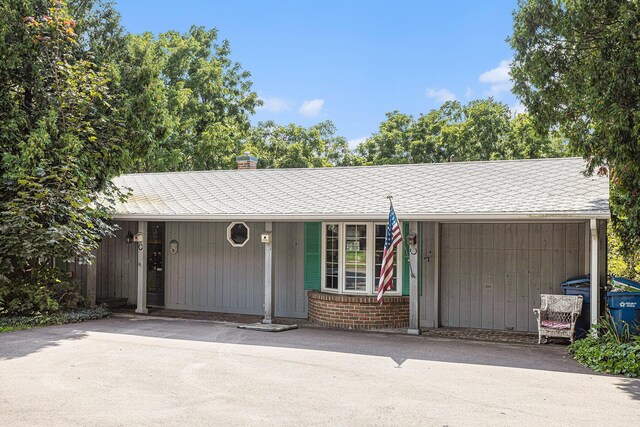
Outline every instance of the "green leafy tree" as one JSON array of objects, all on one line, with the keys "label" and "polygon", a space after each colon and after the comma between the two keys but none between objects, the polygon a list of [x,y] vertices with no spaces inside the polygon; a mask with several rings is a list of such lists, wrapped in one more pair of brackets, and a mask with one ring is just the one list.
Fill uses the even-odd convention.
[{"label": "green leafy tree", "polygon": [[543,158],[547,157],[552,158],[566,157],[571,156],[571,151],[568,145],[568,140],[557,131],[553,131],[541,133],[536,128],[530,115],[526,113],[522,113],[515,116],[511,122],[511,129],[505,145],[505,156],[509,159],[526,159]]},{"label": "green leafy tree", "polygon": [[411,143],[409,148],[412,161],[418,163],[425,163],[448,162],[460,157],[458,146],[460,139],[460,124],[463,119],[462,107],[459,102],[451,101],[444,104],[440,108],[432,110],[425,114],[421,114],[418,118],[410,127],[410,135]]},{"label": "green leafy tree", "polygon": [[589,160],[588,172],[610,173],[612,185],[611,201],[614,227],[621,237],[625,252],[635,252],[640,246],[640,72],[638,30],[640,26],[640,3],[636,1],[603,0],[590,2],[584,1],[530,0],[521,2],[514,16],[514,27],[510,42],[515,52],[511,72],[514,83],[514,90],[533,117],[538,129],[558,128],[569,140],[571,150]]},{"label": "green leafy tree", "polygon": [[420,163],[551,157],[561,157],[567,155],[564,139],[557,135],[548,132],[540,133],[532,124],[528,114],[519,114],[514,117],[507,104],[490,99],[476,100],[463,105],[457,101],[448,101],[440,107],[416,118],[396,111],[387,114],[387,119],[380,124],[379,130],[357,148],[357,152],[366,164]]},{"label": "green leafy tree", "polygon": [[154,92],[142,102],[158,106],[162,113],[158,115],[163,126],[157,126],[165,132],[147,136],[151,147],[149,155],[134,165],[134,171],[163,171],[228,169],[233,167],[235,156],[239,153],[242,142],[250,128],[249,117],[261,103],[256,93],[251,90],[250,73],[230,59],[230,45],[228,41],[217,42],[217,30],[193,26],[185,35],[172,30],[155,37],[149,33],[128,36],[125,62],[135,69],[136,64],[147,64],[155,79]]},{"label": "green leafy tree", "polygon": [[296,168],[342,166],[358,163],[350,153],[346,138],[336,135],[335,125],[328,120],[307,128],[293,124],[285,125],[278,125],[272,121],[260,122],[260,123],[250,131],[244,145],[244,150],[249,151],[259,159],[258,168]]},{"label": "green leafy tree", "polygon": [[397,110],[386,114],[386,120],[380,124],[378,132],[374,133],[371,137],[357,147],[357,152],[363,159],[366,164],[400,164],[413,162],[409,150],[411,143],[410,129],[414,122],[413,116],[401,113]]},{"label": "green leafy tree", "polygon": [[[0,301],[12,293],[11,287],[27,283],[36,291],[50,287],[55,294],[62,276],[50,269],[52,259],[78,258],[80,262],[90,262],[92,250],[98,247],[100,238],[111,234],[113,227],[109,222],[111,202],[123,195],[111,184],[110,178],[126,169],[137,147],[129,142],[130,130],[125,129],[128,116],[134,114],[123,103],[119,93],[112,94],[109,65],[97,66],[89,53],[80,49],[75,21],[63,1],[30,0],[7,0],[0,5],[0,151],[0,285]],[[38,307],[56,307],[50,300],[53,294],[45,293]]]},{"label": "green leafy tree", "polygon": [[458,152],[459,160],[493,160],[506,158],[505,147],[509,136],[511,115],[509,107],[501,102],[496,102],[491,98],[484,100],[475,100],[462,107],[462,117],[460,124],[459,140],[456,145]]}]

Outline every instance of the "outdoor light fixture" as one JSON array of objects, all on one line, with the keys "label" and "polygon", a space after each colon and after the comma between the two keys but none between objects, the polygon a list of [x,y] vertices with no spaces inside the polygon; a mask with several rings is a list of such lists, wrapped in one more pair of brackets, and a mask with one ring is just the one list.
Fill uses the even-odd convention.
[{"label": "outdoor light fixture", "polygon": [[272,233],[270,232],[265,232],[261,234],[261,242],[266,243],[271,243],[272,241]]},{"label": "outdoor light fixture", "polygon": [[178,241],[174,239],[169,242],[170,250],[171,255],[179,253],[178,252]]},{"label": "outdoor light fixture", "polygon": [[141,250],[143,249],[143,245],[144,239],[143,234],[144,233],[140,232],[133,234],[130,230],[127,234],[126,242],[129,243],[138,243],[138,249]]}]

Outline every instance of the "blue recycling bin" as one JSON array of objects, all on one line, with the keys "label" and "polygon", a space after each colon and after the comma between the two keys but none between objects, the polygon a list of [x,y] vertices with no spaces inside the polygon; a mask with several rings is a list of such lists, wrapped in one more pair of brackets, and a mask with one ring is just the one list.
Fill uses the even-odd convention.
[{"label": "blue recycling bin", "polygon": [[640,292],[607,292],[607,302],[612,318],[615,322],[619,332],[621,334],[625,323],[628,324],[632,334],[640,334]]}]

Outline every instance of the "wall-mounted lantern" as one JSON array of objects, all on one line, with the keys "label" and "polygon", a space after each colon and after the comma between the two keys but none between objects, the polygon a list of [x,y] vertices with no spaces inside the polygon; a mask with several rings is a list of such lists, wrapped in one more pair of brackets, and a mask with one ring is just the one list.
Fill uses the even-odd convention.
[{"label": "wall-mounted lantern", "polygon": [[170,252],[173,255],[177,254],[179,249],[178,246],[178,241],[174,239],[169,242]]},{"label": "wall-mounted lantern", "polygon": [[142,231],[134,234],[130,231],[128,231],[126,238],[126,243],[143,243],[144,240]]},{"label": "wall-mounted lantern", "polygon": [[138,250],[143,250],[143,245],[144,239],[143,234],[144,233],[140,232],[133,234],[129,231],[126,239],[127,243],[138,243]]}]

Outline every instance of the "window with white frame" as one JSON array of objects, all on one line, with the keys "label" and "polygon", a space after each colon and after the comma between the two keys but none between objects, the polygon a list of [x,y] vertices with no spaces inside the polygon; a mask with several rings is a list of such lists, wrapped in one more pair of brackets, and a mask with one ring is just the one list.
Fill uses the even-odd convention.
[{"label": "window with white frame", "polygon": [[[377,286],[379,282],[383,256],[385,239],[387,230],[387,224],[375,224],[375,245],[374,253],[375,261],[374,270],[375,272],[374,281],[377,293]],[[394,254],[394,264],[393,268],[394,270],[392,286],[390,292],[397,291],[397,274],[398,270],[397,265],[398,254],[401,249],[402,244],[396,247],[397,249]]]},{"label": "window with white frame", "polygon": [[250,230],[246,223],[242,222],[232,222],[227,228],[227,239],[232,246],[237,247],[244,247],[249,240],[250,236]]},{"label": "window with white frame", "polygon": [[325,244],[324,257],[325,275],[324,273],[325,281],[325,288],[337,291],[338,289],[339,275],[339,224],[327,224],[324,226],[325,230],[325,239],[324,237]]},{"label": "window with white frame", "polygon": [[[343,293],[376,295],[377,291],[387,224],[383,223],[363,222],[341,222],[339,223],[324,223],[322,234],[322,287],[323,291]],[[402,259],[402,245],[398,245],[395,252],[393,288],[386,294],[399,294],[402,268],[398,268],[397,260]]]}]

